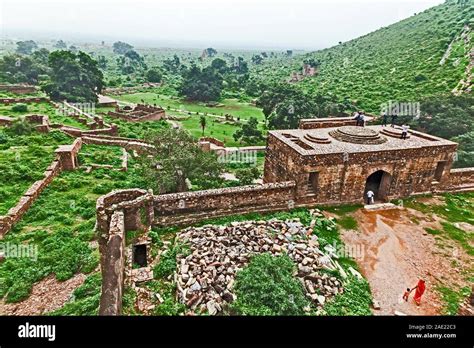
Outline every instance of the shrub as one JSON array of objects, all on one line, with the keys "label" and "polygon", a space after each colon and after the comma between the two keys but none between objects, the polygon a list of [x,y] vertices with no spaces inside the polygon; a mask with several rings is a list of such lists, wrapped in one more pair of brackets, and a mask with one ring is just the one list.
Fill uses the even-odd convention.
[{"label": "shrub", "polygon": [[176,258],[178,254],[186,252],[186,249],[181,245],[177,245],[167,251],[162,255],[158,264],[154,267],[153,272],[155,278],[163,278],[168,276],[173,273],[177,266]]},{"label": "shrub", "polygon": [[29,123],[28,123],[21,119],[17,120],[15,120],[8,129],[8,133],[15,135],[30,135],[33,131],[33,126]]},{"label": "shrub", "polygon": [[11,109],[14,112],[27,112],[28,110],[28,106],[26,104],[22,103],[18,103],[14,105],[13,105]]},{"label": "shrub", "polygon": [[366,280],[359,280],[351,276],[349,284],[344,288],[344,293],[336,295],[334,299],[326,304],[324,308],[326,314],[331,316],[350,315],[360,316],[363,315],[371,315],[371,311],[370,306],[372,302],[372,299],[369,286]]},{"label": "shrub", "polygon": [[277,257],[272,256],[269,254],[262,254],[253,257],[247,267],[237,273],[236,278],[235,290],[237,297],[236,301],[232,305],[232,309],[239,314],[246,315],[267,315],[271,316],[292,315],[304,315],[303,307],[309,306],[309,302],[305,297],[302,285],[298,280],[293,277],[295,266],[292,260],[286,255]]}]

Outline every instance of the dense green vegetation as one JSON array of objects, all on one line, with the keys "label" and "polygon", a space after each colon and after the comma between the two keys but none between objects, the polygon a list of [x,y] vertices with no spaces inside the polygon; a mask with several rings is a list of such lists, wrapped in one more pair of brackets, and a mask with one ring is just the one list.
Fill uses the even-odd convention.
[{"label": "dense green vegetation", "polygon": [[[448,93],[455,88],[464,75],[468,61],[467,54],[472,47],[473,37],[471,30],[471,47],[466,47],[460,37],[464,25],[468,23],[472,24],[474,3],[470,2],[465,6],[458,5],[456,1],[450,1],[361,37],[321,51],[296,56],[290,64],[286,63],[278,70],[270,61],[258,66],[255,71],[265,76],[263,81],[278,81],[289,76],[290,72],[300,70],[303,61],[310,58],[320,62],[317,77],[304,79],[299,85],[305,91],[337,96],[341,102],[348,97],[357,107],[370,112],[379,113],[381,104],[390,100],[403,101],[419,101],[420,97]],[[443,64],[439,64],[451,41],[453,45],[451,52]]]},{"label": "dense green vegetation", "polygon": [[309,306],[309,301],[306,299],[302,285],[293,275],[296,267],[293,261],[286,255],[277,257],[267,254],[253,256],[247,266],[236,274],[235,292],[238,298],[232,304],[232,309],[242,315],[265,315],[270,316],[293,315],[304,315],[304,307]]}]

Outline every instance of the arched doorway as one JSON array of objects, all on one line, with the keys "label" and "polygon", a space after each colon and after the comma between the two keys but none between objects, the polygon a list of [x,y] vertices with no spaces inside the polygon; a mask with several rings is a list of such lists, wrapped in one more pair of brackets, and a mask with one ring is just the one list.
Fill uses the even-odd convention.
[{"label": "arched doorway", "polygon": [[384,202],[386,201],[390,186],[391,182],[391,175],[383,170],[378,170],[370,175],[367,179],[364,192],[364,199],[368,199],[366,194],[369,190],[373,191],[375,195],[374,198],[375,201]]}]

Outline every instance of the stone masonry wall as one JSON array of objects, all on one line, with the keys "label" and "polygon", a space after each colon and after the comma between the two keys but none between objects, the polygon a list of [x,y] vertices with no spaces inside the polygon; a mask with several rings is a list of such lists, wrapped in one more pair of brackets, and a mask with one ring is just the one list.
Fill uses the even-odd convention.
[{"label": "stone masonry wall", "polygon": [[258,185],[252,185],[239,187],[180,193],[160,195],[154,197],[155,221],[156,225],[181,224],[190,223],[204,219],[216,217],[254,212],[273,211],[285,209],[294,202],[295,196],[294,192],[295,182],[283,182],[274,184]]},{"label": "stone masonry wall", "polygon": [[474,167],[469,168],[461,168],[451,169],[448,176],[446,180],[439,188],[440,191],[455,191],[470,190],[474,190]]},{"label": "stone masonry wall", "polygon": [[0,98],[0,103],[8,105],[10,104],[19,103],[36,103],[48,101],[49,103],[50,99],[49,98],[43,97],[28,97],[24,98]]},{"label": "stone masonry wall", "polygon": [[115,211],[112,216],[108,233],[99,239],[99,245],[101,257],[102,287],[99,309],[99,315],[120,315],[122,312],[122,298],[124,282],[125,262],[125,232],[124,213],[121,211]]}]

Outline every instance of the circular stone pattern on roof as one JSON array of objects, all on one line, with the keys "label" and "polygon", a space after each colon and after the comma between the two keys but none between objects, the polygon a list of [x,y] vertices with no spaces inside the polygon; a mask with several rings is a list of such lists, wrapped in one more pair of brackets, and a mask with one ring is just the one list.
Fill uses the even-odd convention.
[{"label": "circular stone pattern on roof", "polygon": [[385,143],[388,139],[383,136],[381,136],[379,132],[373,129],[363,127],[353,126],[344,126],[336,129],[328,133],[333,137],[339,141],[351,143],[360,144],[372,145]]}]

